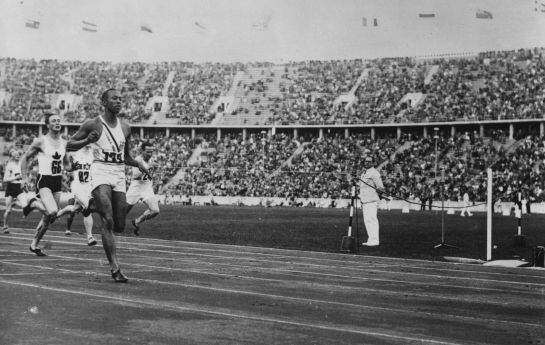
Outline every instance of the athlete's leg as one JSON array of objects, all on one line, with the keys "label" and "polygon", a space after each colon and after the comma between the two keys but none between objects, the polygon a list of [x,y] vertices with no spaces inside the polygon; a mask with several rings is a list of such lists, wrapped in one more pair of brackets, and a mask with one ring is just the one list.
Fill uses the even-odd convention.
[{"label": "athlete's leg", "polygon": [[153,197],[146,200],[144,200],[144,202],[148,208],[144,213],[134,220],[134,222],[137,226],[141,224],[143,222],[147,220],[151,219],[155,217],[159,214],[159,204],[157,198]]},{"label": "athlete's leg", "polygon": [[94,238],[92,233],[93,223],[93,219],[92,215],[90,215],[86,217],[85,216],[83,220],[89,246],[93,246],[97,244],[96,240]]},{"label": "athlete's leg", "polygon": [[115,238],[113,233],[114,229],[114,218],[112,204],[112,194],[113,194],[111,186],[102,184],[96,187],[92,192],[92,194],[97,210],[101,217],[102,223],[102,241],[103,247],[111,268],[112,272],[119,270],[118,259],[117,261],[116,243]]},{"label": "athlete's leg", "polygon": [[2,228],[4,233],[9,233],[8,226],[8,217],[11,211],[13,203],[13,198],[12,196],[9,196],[5,197],[5,202],[6,208],[4,213],[3,222],[3,228]]},{"label": "athlete's leg", "polygon": [[124,231],[127,211],[126,193],[122,192],[112,191],[112,203],[113,211],[114,219],[113,217],[114,225],[114,230],[116,233],[120,233]]},{"label": "athlete's leg", "polygon": [[126,211],[126,215],[128,215],[134,206],[136,204],[129,204],[127,203]]},{"label": "athlete's leg", "polygon": [[71,232],[71,228],[73,221],[75,217],[75,213],[71,213],[67,218],[66,232]]},{"label": "athlete's leg", "polygon": [[63,208],[58,211],[56,217],[58,218],[64,215],[72,213],[76,213],[82,209],[81,205],[77,204],[76,204],[71,201],[71,203],[67,205]]},{"label": "athlete's leg", "polygon": [[57,203],[60,197],[60,193],[52,193],[49,188],[41,188],[39,192],[40,194],[40,199],[45,209],[45,212],[36,230],[36,234],[31,244],[31,249],[35,249],[38,245],[40,241],[45,234],[52,219],[57,215],[58,209]]}]

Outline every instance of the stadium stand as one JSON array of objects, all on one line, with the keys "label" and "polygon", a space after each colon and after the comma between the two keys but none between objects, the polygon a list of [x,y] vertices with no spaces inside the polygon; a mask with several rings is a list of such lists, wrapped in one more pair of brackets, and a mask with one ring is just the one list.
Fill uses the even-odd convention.
[{"label": "stadium stand", "polygon": [[[6,155],[13,147],[24,148],[39,132],[39,123],[45,110],[61,112],[67,125],[66,135],[72,134],[83,119],[95,116],[100,112],[99,93],[109,87],[119,88],[124,94],[124,114],[133,127],[133,142],[150,141],[154,146],[156,163],[155,184],[158,192],[191,195],[237,196],[345,198],[350,188],[349,176],[361,171],[361,157],[373,154],[387,177],[387,194],[421,201],[441,198],[441,170],[444,170],[444,197],[449,200],[459,200],[463,191],[469,190],[472,200],[483,200],[486,194],[484,168],[492,164],[496,173],[496,192],[524,191],[532,201],[543,201],[542,179],[545,126],[543,121],[545,68],[542,49],[482,53],[477,55],[439,59],[396,58],[392,59],[289,62],[284,64],[262,63],[200,64],[184,62],[138,63],[75,62],[47,60],[0,59],[3,73],[0,77],[0,114],[5,125],[1,126],[2,152]],[[439,126],[441,135],[435,140],[430,134],[431,126]],[[59,102],[70,94],[70,102]]]}]

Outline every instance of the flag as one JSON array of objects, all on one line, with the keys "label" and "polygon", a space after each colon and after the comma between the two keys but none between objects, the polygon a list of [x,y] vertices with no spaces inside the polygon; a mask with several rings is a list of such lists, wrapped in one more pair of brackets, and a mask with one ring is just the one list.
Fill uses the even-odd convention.
[{"label": "flag", "polygon": [[201,30],[202,30],[206,31],[207,29],[206,27],[197,21],[195,21],[194,24],[195,26]]},{"label": "flag", "polygon": [[481,19],[493,19],[493,16],[491,12],[484,10],[480,10],[479,8],[476,13],[476,18]]},{"label": "flag", "polygon": [[153,33],[151,27],[149,25],[145,24],[141,24],[140,29],[142,31],[148,32],[149,33]]},{"label": "flag", "polygon": [[435,14],[433,13],[419,13],[419,17],[422,18],[435,18]]},{"label": "flag", "polygon": [[255,21],[252,25],[252,29],[258,31],[267,31],[269,27],[269,24],[272,17],[271,15],[267,15]]},{"label": "flag", "polygon": [[84,31],[93,32],[97,32],[97,25],[93,23],[83,20],[82,21],[82,30]]},{"label": "flag", "polygon": [[35,29],[39,29],[40,23],[39,21],[28,19],[26,19],[25,26],[29,28]]},{"label": "flag", "polygon": [[367,25],[367,19],[366,17],[362,17],[362,26],[366,27]]}]

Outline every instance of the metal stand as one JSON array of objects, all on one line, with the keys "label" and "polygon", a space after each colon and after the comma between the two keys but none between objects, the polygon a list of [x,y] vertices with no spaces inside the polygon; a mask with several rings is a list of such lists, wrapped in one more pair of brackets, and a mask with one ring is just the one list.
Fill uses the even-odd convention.
[{"label": "metal stand", "polygon": [[[360,248],[361,242],[359,236],[359,224],[358,217],[359,219],[358,213],[358,209],[357,204],[358,206],[359,197],[355,197],[355,208],[356,226],[356,230],[355,237],[356,241],[355,248],[356,254],[359,254],[360,252]],[[356,194],[357,196],[357,191]]]},{"label": "metal stand", "polygon": [[343,236],[342,238],[340,251],[344,253],[355,253],[357,249],[358,245],[357,245],[356,240],[352,235],[352,224],[354,212],[354,203],[356,195],[356,190],[355,183],[352,188],[351,197],[350,213],[349,220],[348,232],[347,236]]},{"label": "metal stand", "polygon": [[445,232],[444,211],[444,168],[441,173],[442,174],[441,179],[442,177],[441,190],[441,200],[442,204],[441,209],[441,243],[434,246],[435,249],[442,248],[450,248],[459,249],[457,246],[451,245],[445,243]]},{"label": "metal stand", "polygon": [[513,242],[513,247],[518,248],[525,248],[526,246],[526,236],[522,235],[522,196],[521,192],[519,192],[517,198],[517,204],[518,213],[516,210],[515,213],[518,223],[517,233],[514,237]]}]

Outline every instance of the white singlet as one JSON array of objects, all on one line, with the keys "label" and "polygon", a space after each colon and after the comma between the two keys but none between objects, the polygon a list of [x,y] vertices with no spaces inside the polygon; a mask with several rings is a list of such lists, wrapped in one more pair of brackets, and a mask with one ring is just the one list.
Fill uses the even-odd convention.
[{"label": "white singlet", "polygon": [[93,155],[92,151],[84,148],[72,153],[73,163],[73,179],[71,185],[71,191],[74,195],[77,201],[85,208],[87,208],[89,204],[89,200],[91,196],[90,170],[93,162]]},{"label": "white singlet", "polygon": [[4,169],[4,183],[8,180],[12,180],[12,181],[9,183],[20,184],[22,180],[14,180],[11,179],[21,176],[21,170],[20,165],[19,163],[12,160],[9,160],[6,165]]},{"label": "white singlet", "polygon": [[61,176],[63,169],[63,160],[66,150],[66,141],[60,137],[58,140],[53,140],[48,136],[42,136],[42,141],[41,150],[37,156],[38,160],[38,164],[39,174],[43,176]]},{"label": "white singlet", "polygon": [[[150,176],[146,174],[141,172],[138,168],[134,167],[132,169],[132,179],[131,183],[127,192],[126,199],[128,204],[132,205],[136,204],[140,200],[146,201],[155,197],[152,180]],[[137,156],[135,160],[143,163],[144,167],[149,170],[149,165],[141,156]]]},{"label": "white singlet", "polygon": [[125,139],[120,120],[116,118],[117,123],[115,127],[110,127],[100,115],[100,119],[103,128],[100,137],[95,143],[91,144],[93,155],[93,163],[91,167],[91,184],[93,189],[100,185],[110,185],[114,191],[121,192],[126,192],[125,166],[124,161]]}]

